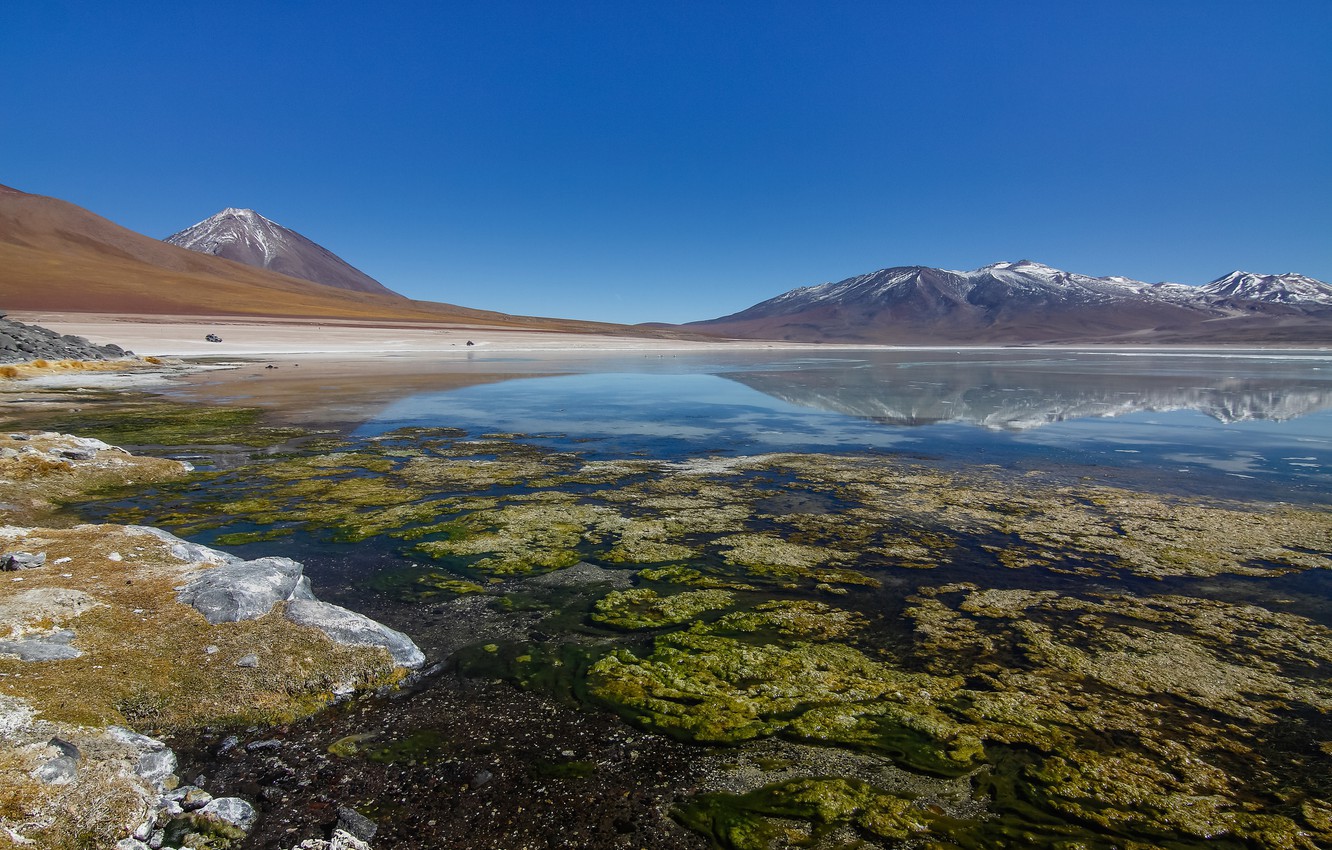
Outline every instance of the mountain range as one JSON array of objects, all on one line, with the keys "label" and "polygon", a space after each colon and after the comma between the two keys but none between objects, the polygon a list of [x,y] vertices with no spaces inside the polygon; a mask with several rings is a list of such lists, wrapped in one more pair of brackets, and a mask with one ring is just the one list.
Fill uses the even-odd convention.
[{"label": "mountain range", "polygon": [[731,315],[684,325],[695,330],[733,337],[818,342],[901,344],[1159,343],[1226,344],[1332,343],[1332,285],[1296,274],[1270,275],[1235,272],[1199,287],[1170,283],[1153,284],[1122,277],[1090,277],[1026,260],[991,264],[972,271],[956,271],[916,266],[889,268],[845,280],[792,290]]},{"label": "mountain range", "polygon": [[1332,342],[1332,285],[1297,274],[1268,275],[1237,271],[1200,286],[1080,275],[1030,261],[994,263],[969,272],[914,266],[890,268],[836,282],[794,289],[729,316],[681,325],[623,325],[511,315],[444,303],[417,301],[400,296],[316,243],[248,209],[227,209],[162,241],[129,230],[68,202],[0,186],[0,309],[136,314],[288,317],[373,322],[443,323],[586,333],[737,338],[866,344],[951,345],[1000,344],[1055,344],[1326,345]]},{"label": "mountain range", "polygon": [[391,295],[397,294],[315,242],[249,209],[228,208],[163,240],[179,247],[345,290]]}]

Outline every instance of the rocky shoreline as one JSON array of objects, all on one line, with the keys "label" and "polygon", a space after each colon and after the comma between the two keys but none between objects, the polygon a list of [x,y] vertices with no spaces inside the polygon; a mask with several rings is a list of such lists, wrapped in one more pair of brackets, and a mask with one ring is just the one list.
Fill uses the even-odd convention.
[{"label": "rocky shoreline", "polygon": [[[5,806],[2,834],[15,846],[115,846],[120,850],[231,846],[245,836],[257,817],[253,804],[239,797],[212,797],[199,781],[182,784],[174,751],[144,731],[299,717],[361,691],[393,685],[426,661],[409,637],[350,610],[317,600],[299,562],[275,556],[248,560],[182,540],[158,528],[127,525],[80,525],[68,528],[0,525],[0,563],[11,579],[0,584],[0,759],[8,769],[0,787]],[[187,463],[132,455],[100,441],[49,432],[0,434],[0,477],[8,503],[0,506],[0,519],[33,518],[43,506],[93,487],[167,479],[189,474]],[[304,841],[300,850],[363,850],[374,825],[350,809],[329,837]]]},{"label": "rocky shoreline", "polygon": [[41,359],[56,360],[99,361],[120,359],[134,356],[133,351],[128,351],[115,344],[97,345],[82,336],[63,335],[42,326],[28,324],[5,318],[5,314],[0,311],[0,364],[28,362]]}]

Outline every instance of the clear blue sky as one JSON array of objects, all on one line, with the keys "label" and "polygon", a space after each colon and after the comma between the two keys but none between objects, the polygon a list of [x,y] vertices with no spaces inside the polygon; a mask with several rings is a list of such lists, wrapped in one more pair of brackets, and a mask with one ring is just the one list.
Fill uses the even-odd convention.
[{"label": "clear blue sky", "polygon": [[1297,271],[1332,282],[1332,2],[1119,0],[1032,2],[687,2],[230,2],[41,2],[0,3],[0,183],[69,200],[141,232],[161,238],[228,206],[249,207],[312,238],[404,295],[510,312],[620,321],[687,321],[726,314],[795,287],[911,263],[963,269],[1025,257],[1081,273],[1200,283],[1236,268],[1262,272]]}]

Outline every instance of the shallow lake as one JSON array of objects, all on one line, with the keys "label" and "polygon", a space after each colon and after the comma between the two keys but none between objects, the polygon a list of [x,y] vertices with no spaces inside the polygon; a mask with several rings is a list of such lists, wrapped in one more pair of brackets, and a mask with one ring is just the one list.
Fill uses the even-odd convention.
[{"label": "shallow lake", "polygon": [[[200,379],[176,397],[260,405],[285,424],[333,425],[334,433],[255,453],[190,447],[206,477],[86,507],[88,516],[155,524],[250,557],[284,553],[305,562],[320,597],[367,612],[411,634],[445,668],[408,694],[342,706],[280,732],[287,773],[244,748],[216,754],[221,732],[180,742],[200,771],[270,805],[253,847],[316,834],[330,805],[343,802],[375,816],[392,847],[818,847],[1315,848],[1332,839],[1332,519],[1332,352],[1124,352],[1012,349],[517,356],[480,353],[363,376],[282,364],[283,390],[258,369]],[[292,779],[312,769],[322,778],[315,788]]]}]

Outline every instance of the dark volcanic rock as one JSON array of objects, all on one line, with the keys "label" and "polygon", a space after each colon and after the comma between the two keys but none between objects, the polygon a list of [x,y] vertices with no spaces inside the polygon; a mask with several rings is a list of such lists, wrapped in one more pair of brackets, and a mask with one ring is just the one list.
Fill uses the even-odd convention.
[{"label": "dark volcanic rock", "polygon": [[30,325],[4,318],[0,313],[0,363],[20,363],[39,359],[56,360],[110,360],[133,356],[133,353],[113,344],[103,346],[95,345],[84,338],[70,335],[61,335],[49,329],[36,325]]}]

